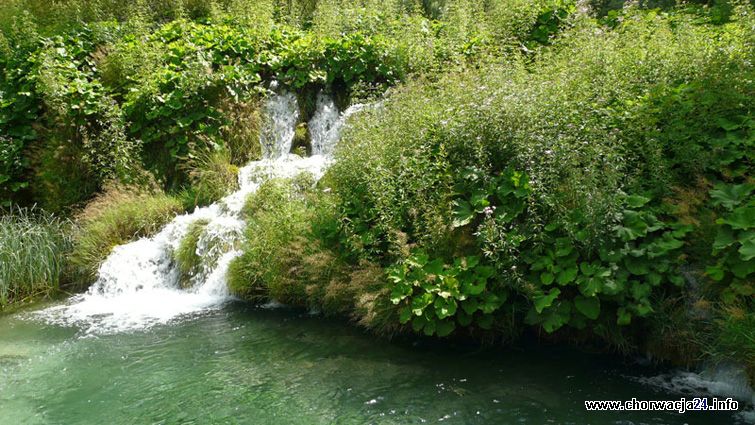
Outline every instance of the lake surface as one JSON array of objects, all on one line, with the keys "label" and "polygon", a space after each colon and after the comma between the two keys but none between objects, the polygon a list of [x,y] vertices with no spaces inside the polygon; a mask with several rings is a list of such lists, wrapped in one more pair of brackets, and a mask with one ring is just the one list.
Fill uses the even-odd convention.
[{"label": "lake surface", "polygon": [[105,335],[88,335],[75,327],[50,324],[35,318],[33,311],[0,316],[0,424],[411,424],[432,423],[455,424],[711,424],[747,423],[743,416],[719,412],[672,413],[668,412],[586,412],[583,400],[665,400],[691,395],[649,384],[646,378],[658,375],[659,371],[636,364],[617,363],[614,357],[591,355],[564,348],[545,347],[483,348],[420,340],[389,341],[375,338],[344,322],[284,308],[267,309],[233,302],[222,307],[142,330]]}]

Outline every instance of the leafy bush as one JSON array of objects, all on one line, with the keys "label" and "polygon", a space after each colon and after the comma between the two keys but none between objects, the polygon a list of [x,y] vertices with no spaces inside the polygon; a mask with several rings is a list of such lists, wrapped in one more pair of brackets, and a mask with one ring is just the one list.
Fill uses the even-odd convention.
[{"label": "leafy bush", "polygon": [[[21,49],[6,62],[4,83],[8,85],[8,90],[2,90],[5,99],[0,106],[0,131],[8,136],[9,142],[3,156],[3,165],[6,169],[6,191],[15,192],[28,186],[30,179],[34,184],[27,190],[48,209],[56,210],[84,200],[101,187],[105,180],[117,178],[127,181],[134,175],[136,154],[135,142],[126,139],[124,122],[119,107],[95,78],[96,65],[91,55],[99,38],[106,37],[113,30],[107,24],[93,28],[83,26],[62,35],[40,39],[34,36],[32,44],[36,50],[29,51]],[[76,190],[70,191],[65,185],[73,186]],[[6,197],[19,199],[11,193]],[[29,168],[35,170],[32,176]]]},{"label": "leafy bush", "polygon": [[411,320],[414,331],[422,331],[427,335],[448,336],[456,327],[456,322],[461,326],[475,325],[485,329],[491,329],[494,318],[493,314],[507,301],[508,293],[503,289],[496,289],[487,284],[495,272],[494,267],[482,264],[479,257],[474,256],[457,258],[452,266],[443,263],[442,259],[429,260],[425,253],[417,253],[389,272],[389,278],[394,284],[391,294],[391,302],[402,305],[399,311],[399,322],[403,324]]},{"label": "leafy bush", "polygon": [[727,302],[731,302],[740,297],[745,300],[751,300],[755,292],[753,277],[755,270],[755,185],[750,183],[744,183],[739,185],[719,185],[711,191],[713,204],[722,208],[724,215],[716,221],[718,231],[714,242],[712,255],[717,259],[716,264],[707,268],[706,272],[709,277],[722,285],[721,298]]},{"label": "leafy bush", "polygon": [[0,216],[0,310],[11,303],[18,302],[34,297],[52,295],[59,289],[64,278],[63,274],[67,256],[71,248],[70,226],[68,222],[34,210],[14,209]]},{"label": "leafy bush", "polygon": [[[614,321],[621,326],[629,324],[633,315],[643,317],[652,312],[651,295],[669,284],[681,286],[684,282],[677,268],[678,251],[683,245],[682,239],[691,227],[665,224],[643,206],[650,200],[636,195],[625,199],[625,207],[612,235],[606,235],[599,250],[593,253],[581,243],[586,237],[585,232],[577,233],[574,240],[556,224],[550,224],[541,229],[530,227],[527,222],[530,188],[527,176],[520,172],[508,170],[485,185],[476,173],[469,171],[464,176],[466,181],[456,187],[470,198],[456,200],[453,227],[477,226],[471,230],[480,240],[481,251],[493,265],[485,264],[476,256],[454,258],[454,267],[444,266],[442,258],[428,262],[427,254],[416,254],[388,275],[394,283],[392,301],[397,304],[413,294],[412,285],[420,291],[400,311],[400,320],[405,324],[414,315],[413,323],[414,330],[425,329],[426,333],[447,334],[455,328],[454,318],[461,326],[477,325],[489,329],[493,323],[493,315],[514,292],[517,300],[526,299],[531,306],[508,302],[519,312],[526,312],[526,323],[540,325],[549,333],[567,324],[582,330],[589,321]],[[436,306],[435,315],[423,309],[432,303]],[[613,316],[604,314],[606,309],[617,307]],[[578,214],[574,214],[573,224],[582,225]],[[473,321],[472,314],[479,309],[483,313]],[[597,325],[592,328],[599,333],[607,326]],[[464,309],[457,310],[459,303]]]},{"label": "leafy bush", "polygon": [[[667,194],[673,190],[698,190],[697,179],[742,178],[742,170],[750,170],[747,100],[751,89],[745,69],[752,56],[744,31],[750,15],[742,14],[739,21],[723,27],[699,27],[684,15],[670,17],[628,9],[615,29],[596,28],[593,21],[581,18],[529,64],[447,75],[441,83],[418,82],[399,89],[378,109],[358,116],[342,142],[335,163],[324,180],[334,188],[344,213],[344,236],[363,258],[403,270],[408,277],[393,273],[396,317],[431,333],[476,323],[447,305],[460,305],[467,299],[457,265],[469,258],[480,258],[478,264],[496,270],[487,287],[509,295],[500,310],[552,333],[566,325],[610,339],[617,336],[617,326],[644,326],[643,319],[653,315],[655,300],[678,293],[684,281],[679,268],[685,261],[685,237],[699,221],[686,215],[684,224],[675,216],[678,210]],[[423,303],[440,299],[438,310]],[[708,240],[690,240],[690,244],[708,244]],[[704,109],[706,120],[693,118]]]},{"label": "leafy bush", "polygon": [[[6,19],[0,20],[4,50],[0,88],[0,137],[4,140],[0,154],[0,189],[3,202],[38,202],[56,212],[86,201],[111,180],[130,183],[140,179],[145,168],[158,177],[167,191],[179,190],[191,183],[190,170],[181,163],[205,150],[229,149],[236,166],[257,156],[255,106],[270,81],[276,80],[297,91],[335,90],[343,100],[367,87],[380,91],[411,75],[433,73],[445,67],[462,68],[502,51],[512,52],[522,39],[549,39],[557,26],[548,19],[537,25],[537,15],[544,10],[561,20],[569,7],[529,0],[517,4],[517,13],[507,13],[503,4],[477,5],[467,0],[452,0],[431,19],[405,1],[351,3],[338,0],[315,2],[185,1],[149,0],[129,5],[83,0],[65,2],[46,9],[31,0],[15,0]],[[537,38],[527,35],[538,25],[548,27]],[[239,118],[252,118],[244,129]]]},{"label": "leafy bush", "polygon": [[17,193],[29,185],[23,175],[29,161],[23,154],[26,146],[38,136],[33,124],[39,115],[40,101],[35,89],[35,78],[36,58],[33,53],[39,46],[38,37],[35,26],[26,20],[19,20],[3,38],[5,44],[0,55],[0,140],[0,202],[4,206],[9,206],[12,200],[17,197]]},{"label": "leafy bush", "polygon": [[94,199],[78,216],[76,221],[78,226],[73,236],[73,248],[70,258],[76,283],[84,285],[94,280],[99,267],[115,246],[126,243],[136,238],[148,236],[154,233],[183,210],[181,203],[176,199],[164,194],[149,194],[136,192],[125,189],[111,189]]}]

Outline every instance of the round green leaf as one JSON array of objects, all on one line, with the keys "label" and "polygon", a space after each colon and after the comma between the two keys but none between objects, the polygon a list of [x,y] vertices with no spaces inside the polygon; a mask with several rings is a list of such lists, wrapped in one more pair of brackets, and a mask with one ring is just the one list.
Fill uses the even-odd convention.
[{"label": "round green leaf", "polygon": [[574,304],[576,309],[585,316],[590,319],[593,320],[597,319],[600,313],[600,301],[598,297],[588,297],[578,296],[574,298]]}]

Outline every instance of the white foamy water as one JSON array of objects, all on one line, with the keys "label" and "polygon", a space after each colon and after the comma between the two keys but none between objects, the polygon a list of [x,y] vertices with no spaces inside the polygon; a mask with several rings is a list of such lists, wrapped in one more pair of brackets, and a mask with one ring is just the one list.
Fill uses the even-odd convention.
[{"label": "white foamy water", "polygon": [[741,367],[730,364],[718,364],[716,365],[708,365],[698,372],[684,371],[679,371],[648,377],[632,378],[644,384],[660,388],[671,394],[680,394],[689,397],[716,397],[720,399],[731,398],[740,401],[738,417],[747,423],[755,423],[755,391],[750,387],[745,370]]},{"label": "white foamy water", "polygon": [[360,104],[352,106],[341,114],[338,110],[332,98],[321,93],[317,95],[316,111],[312,118],[308,124],[308,128],[312,143],[312,151],[313,155],[323,155],[327,156],[331,155],[337,141],[340,136],[340,132],[345,122],[351,115],[364,109],[368,105]]},{"label": "white foamy water", "polygon": [[[296,97],[289,92],[270,97],[265,106],[266,119],[260,136],[264,158],[242,167],[239,172],[239,190],[212,205],[195,209],[192,213],[179,215],[154,236],[116,247],[99,268],[97,280],[86,293],[72,297],[65,304],[49,308],[38,313],[39,317],[51,323],[80,326],[86,334],[102,334],[145,329],[157,324],[166,323],[180,316],[218,307],[230,298],[227,288],[226,275],[230,262],[239,255],[245,224],[240,214],[246,199],[266,180],[278,177],[293,177],[303,172],[310,173],[319,179],[325,170],[346,118],[363,107],[358,104],[339,114],[330,98],[318,94],[317,110],[309,124],[313,147],[313,156],[304,158],[289,153],[299,115]],[[200,219],[206,224],[197,244],[197,255],[201,258],[200,271],[191,277],[188,288],[182,288],[179,281],[180,277],[173,255],[192,224]]]},{"label": "white foamy water", "polygon": [[682,371],[637,379],[641,382],[665,389],[670,392],[693,394],[707,393],[721,397],[730,397],[750,404],[755,403],[755,394],[749,386],[746,372],[742,368],[727,364],[705,367],[700,373],[686,371]]},{"label": "white foamy water", "polygon": [[295,132],[295,127],[299,117],[299,111],[296,96],[292,93],[288,92],[283,94],[272,97],[264,106],[264,120],[261,132],[261,140],[264,158],[273,159],[284,157],[290,152],[293,139]]}]

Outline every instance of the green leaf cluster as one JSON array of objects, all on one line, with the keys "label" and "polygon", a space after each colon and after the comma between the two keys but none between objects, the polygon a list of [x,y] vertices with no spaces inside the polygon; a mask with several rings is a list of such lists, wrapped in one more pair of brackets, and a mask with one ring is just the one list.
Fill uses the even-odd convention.
[{"label": "green leaf cluster", "polygon": [[691,226],[665,222],[659,219],[648,205],[651,199],[637,195],[626,196],[618,223],[597,251],[587,249],[579,243],[582,236],[578,232],[574,240],[555,224],[546,226],[540,240],[522,256],[529,266],[526,279],[533,289],[529,295],[532,305],[525,320],[531,324],[539,324],[548,332],[552,332],[567,324],[580,329],[585,327],[588,320],[612,320],[619,325],[629,325],[633,316],[644,317],[653,312],[652,301],[653,292],[669,285],[680,287],[685,283],[678,268],[680,252],[686,234],[691,231]]},{"label": "green leaf cluster", "polygon": [[481,217],[488,216],[499,217],[499,222],[508,223],[512,221],[523,212],[526,206],[526,202],[531,190],[527,173],[508,168],[498,176],[491,179],[486,179],[481,171],[471,168],[463,172],[461,181],[455,189],[463,195],[454,201],[453,222],[453,227],[459,227],[467,225]]},{"label": "green leaf cluster", "polygon": [[722,284],[721,297],[725,302],[733,302],[737,299],[751,300],[755,290],[753,283],[753,276],[755,272],[755,184],[749,183],[740,184],[718,184],[710,192],[713,204],[721,209],[722,213],[720,218],[716,220],[717,233],[713,245],[712,254],[716,260],[715,264],[709,266],[706,270],[707,275],[716,282]]},{"label": "green leaf cluster", "polygon": [[442,258],[430,259],[426,253],[418,251],[402,262],[389,269],[388,278],[392,282],[391,299],[393,304],[399,306],[398,312],[400,324],[410,323],[414,331],[430,335],[447,336],[458,327],[476,326],[485,329],[491,329],[494,319],[493,313],[508,299],[508,292],[494,285],[495,268],[482,262],[479,256],[471,256],[455,258],[452,264],[446,264]]}]

